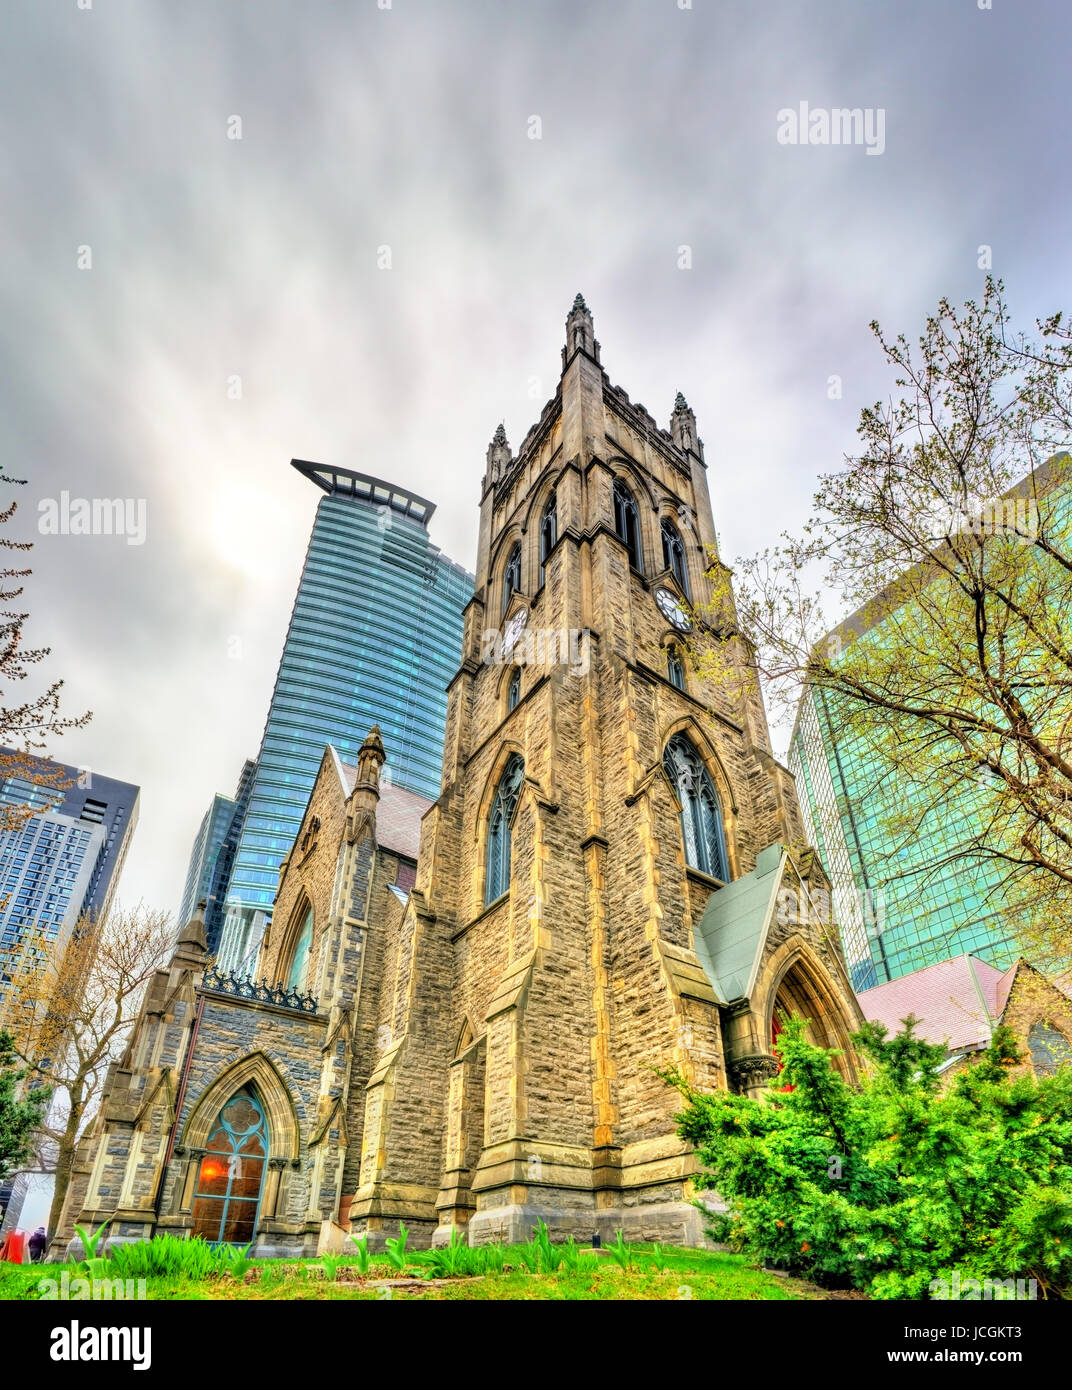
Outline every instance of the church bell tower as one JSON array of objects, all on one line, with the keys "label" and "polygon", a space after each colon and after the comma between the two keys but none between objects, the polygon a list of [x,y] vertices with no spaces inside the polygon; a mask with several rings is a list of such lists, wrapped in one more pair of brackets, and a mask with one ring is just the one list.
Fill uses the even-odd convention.
[{"label": "church bell tower", "polygon": [[753,1089],[776,1072],[770,1018],[788,971],[821,1040],[842,1044],[858,1017],[835,935],[785,903],[806,903],[823,874],[807,851],[791,775],[773,758],[758,682],[742,641],[735,646],[736,681],[703,679],[691,657],[712,624],[711,594],[724,594],[716,622],[724,638],[734,625],[727,573],[719,560],[704,452],[693,411],[678,392],[666,428],[607,378],[591,312],[579,293],[569,311],[558,388],[514,453],[502,424],[493,433],[482,481],[475,593],[466,610],[462,663],[449,689],[442,795],[424,818],[418,871],[391,961],[397,983],[384,1016],[393,1041],[367,1085],[360,1186],[350,1209],[355,1230],[382,1230],[401,1218],[427,1242],[465,1225],[472,1241],[525,1239],[539,1217],[554,1234],[696,1243],[703,1233],[689,1183],[696,1161],[674,1129],[681,1098],[656,1072],[676,1067],[700,1089]]}]

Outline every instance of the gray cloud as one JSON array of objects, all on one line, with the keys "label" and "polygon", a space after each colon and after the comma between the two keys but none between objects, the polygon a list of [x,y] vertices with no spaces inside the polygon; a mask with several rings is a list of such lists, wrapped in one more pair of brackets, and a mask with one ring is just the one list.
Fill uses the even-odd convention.
[{"label": "gray cloud", "polygon": [[[472,566],[484,448],[500,417],[516,446],[555,385],[566,309],[579,288],[592,306],[609,376],[665,420],[680,388],[699,414],[723,548],[731,556],[760,547],[803,519],[816,476],[854,447],[858,407],[889,390],[866,326],[871,317],[911,335],[942,292],[959,299],[978,291],[977,245],[989,243],[1022,323],[1070,302],[1064,80],[1069,22],[1062,0],[865,6],[832,0],[606,4],[430,3],[184,3],[9,3],[0,66],[0,188],[6,223],[0,273],[6,469],[28,479],[17,524],[32,535],[38,499],[59,494],[147,499],[148,541],[138,548],[113,537],[39,537],[29,593],[34,640],[50,642],[73,709],[94,708],[92,725],[56,745],[57,755],[142,784],[144,808],[122,892],[170,908],[178,902],[190,839],[213,791],[230,790],[243,757],[255,753],[317,496],[287,465],[294,454],[385,475],[438,501],[433,536],[452,557]],[[886,108],[886,153],[778,145],[776,112],[799,103]],[[826,399],[831,373],[843,376],[843,400]],[[81,245],[92,246],[93,270],[75,268]],[[679,245],[692,247],[693,269],[677,270]],[[393,269],[376,268],[381,245],[391,245]],[[232,115],[242,117],[242,141],[226,138]]]}]

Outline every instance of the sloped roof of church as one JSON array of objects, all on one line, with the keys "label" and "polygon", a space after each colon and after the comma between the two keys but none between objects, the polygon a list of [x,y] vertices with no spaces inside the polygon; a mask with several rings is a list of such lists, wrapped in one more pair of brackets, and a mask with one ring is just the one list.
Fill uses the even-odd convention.
[{"label": "sloped roof of church", "polygon": [[930,1042],[944,1044],[951,1050],[984,1048],[989,1042],[993,1028],[1002,1016],[1016,970],[1015,964],[1004,973],[976,956],[965,954],[936,963],[860,993],[856,996],[866,1019],[883,1023],[891,1035],[899,1031],[902,1020],[911,1013],[922,1021],[916,1034]]},{"label": "sloped roof of church", "polygon": [[772,845],[758,855],[755,870],[713,892],[695,931],[696,953],[719,999],[724,1003],[750,996],[755,983],[760,959],[776,903],[785,850],[779,845]]},{"label": "sloped roof of church", "polygon": [[[415,860],[418,856],[421,818],[434,803],[421,795],[392,784],[386,785],[381,782],[380,797],[376,812],[376,841],[379,847]],[[346,797],[352,792],[357,776],[357,768],[338,760]]]}]

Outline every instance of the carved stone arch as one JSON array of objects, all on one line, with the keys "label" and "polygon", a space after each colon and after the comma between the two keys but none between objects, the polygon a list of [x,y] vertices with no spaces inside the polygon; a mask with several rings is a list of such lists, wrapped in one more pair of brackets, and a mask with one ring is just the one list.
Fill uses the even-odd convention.
[{"label": "carved stone arch", "polygon": [[719,753],[694,716],[690,714],[675,719],[662,733],[658,766],[669,786],[676,803],[678,791],[671,785],[665,773],[663,758],[667,745],[676,734],[683,732],[688,736],[711,778],[722,809],[723,832],[731,877],[737,879],[741,872],[737,841],[736,823],[739,811],[732,784]]},{"label": "carved stone arch", "polygon": [[[683,670],[687,672],[686,658],[687,649],[682,639],[682,633],[671,627],[667,627],[659,639],[660,650],[662,654],[662,665],[659,673],[669,678],[669,653],[671,649],[676,649],[682,662]],[[686,676],[686,688],[688,683]]]},{"label": "carved stone arch", "polygon": [[612,487],[614,479],[620,476],[638,496],[646,498],[653,513],[659,513],[659,496],[651,479],[630,459],[620,454],[608,456],[607,466],[612,475]]},{"label": "carved stone arch", "polygon": [[454,1053],[455,1060],[461,1057],[480,1039],[469,1016],[465,1015]]},{"label": "carved stone arch", "polygon": [[272,1156],[294,1162],[299,1158],[301,1145],[299,1120],[290,1089],[277,1065],[261,1050],[241,1058],[217,1076],[199,1098],[183,1128],[179,1143],[186,1149],[203,1150],[219,1113],[230,1098],[245,1086],[253,1087],[263,1108],[267,1124]]},{"label": "carved stone arch", "polygon": [[691,513],[693,509],[689,505],[683,498],[676,498],[668,492],[664,492],[657,506],[658,520],[671,520],[680,533],[683,528],[678,509],[683,505]]},{"label": "carved stone arch", "polygon": [[516,520],[509,523],[494,543],[489,554],[488,566],[489,586],[489,613],[497,613],[502,591],[503,570],[515,543],[521,545],[521,593],[527,595],[531,590],[528,557],[530,547],[526,544],[523,530]]},{"label": "carved stone arch", "polygon": [[504,718],[510,712],[507,708],[508,694],[511,681],[515,673],[522,675],[524,668],[521,662],[513,660],[503,662],[502,669],[497,681],[496,690],[496,700],[500,718]]},{"label": "carved stone arch", "polygon": [[663,751],[672,737],[679,732],[685,732],[690,737],[713,779],[721,800],[736,817],[739,811],[732,785],[724,764],[717,750],[707,734],[694,716],[690,714],[678,717],[663,730],[660,747]]},{"label": "carved stone arch", "polygon": [[505,699],[505,694],[511,674],[520,667],[520,663],[514,660],[504,661],[496,684],[497,697],[500,701]]},{"label": "carved stone arch", "polygon": [[520,527],[522,536],[527,535],[532,524],[534,516],[537,522],[542,518],[544,506],[551,493],[556,491],[563,477],[569,469],[570,464],[562,464],[554,473],[546,475],[537,486],[527,507]]},{"label": "carved stone arch", "polygon": [[[503,773],[510,758],[515,754],[525,760],[524,750],[516,741],[506,740],[501,746],[492,764],[484,784],[478,804],[474,836],[479,844],[483,844],[484,831],[494,797]],[[525,784],[530,780],[526,775],[522,790],[523,796]]]},{"label": "carved stone arch", "polygon": [[855,1078],[850,1035],[854,1022],[845,1009],[835,982],[828,970],[801,934],[794,933],[774,951],[761,967],[753,1000],[753,1012],[763,1031],[764,1045],[770,1045],[776,1008],[809,1020],[809,1039],[824,1047],[840,1049],[843,1055],[833,1061],[846,1080]]},{"label": "carved stone arch", "polygon": [[[510,758],[515,754],[522,759],[523,765],[527,766],[524,751],[516,742],[506,741],[499,749],[485,782],[478,804],[473,832],[476,848],[473,859],[472,882],[475,901],[483,902],[486,890],[487,876],[488,838],[492,807],[500,782]],[[516,823],[526,796],[540,794],[540,788],[525,772],[523,776],[516,804],[514,808],[511,825]]]},{"label": "carved stone arch", "polygon": [[658,496],[651,481],[632,461],[620,456],[614,456],[609,462],[611,474],[611,512],[608,519],[613,530],[614,515],[613,504],[613,490],[615,482],[622,481],[634,497],[637,515],[640,571],[647,575],[657,574],[661,568],[661,545],[657,531]]},{"label": "carved stone arch", "polygon": [[690,540],[695,548],[697,541],[696,535],[683,528],[679,515],[673,505],[668,499],[664,499],[658,510],[655,520],[657,549],[655,573],[665,572],[663,549],[663,525],[669,524],[680,543],[683,569],[685,577],[684,586],[670,568],[669,577],[675,588],[683,591],[682,596],[687,603],[692,603],[696,582],[696,575],[691,570],[689,554]]}]

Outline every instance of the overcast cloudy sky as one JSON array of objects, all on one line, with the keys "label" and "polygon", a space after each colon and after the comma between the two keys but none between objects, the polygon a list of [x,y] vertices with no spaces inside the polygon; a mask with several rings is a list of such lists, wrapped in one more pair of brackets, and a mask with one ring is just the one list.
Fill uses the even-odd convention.
[{"label": "overcast cloudy sky", "polygon": [[[13,528],[35,540],[29,640],[52,645],[51,669],[66,679],[68,711],[94,710],[90,726],[55,743],[54,755],[142,785],[142,813],[121,895],[175,910],[195,829],[213,791],[231,791],[243,758],[255,755],[318,493],[287,466],[293,455],[383,475],[438,502],[432,536],[454,558],[472,568],[485,447],[500,417],[515,448],[555,387],[566,312],[578,289],[592,306],[607,372],[665,423],[680,388],[698,413],[724,553],[747,554],[804,520],[816,476],[853,448],[859,408],[889,390],[867,322],[914,335],[943,292],[957,301],[980,292],[979,246],[989,245],[1019,322],[1072,305],[1067,65],[1072,14],[1062,0],[887,0],[708,0],[613,3],[440,0],[247,0],[5,0],[0,11],[0,301],[5,471],[28,480]],[[145,544],[104,536],[37,536],[38,503],[69,495],[146,500]],[[883,109],[885,150],[779,144],[778,111],[800,105]],[[830,375],[843,377],[843,399],[827,399]]]}]

